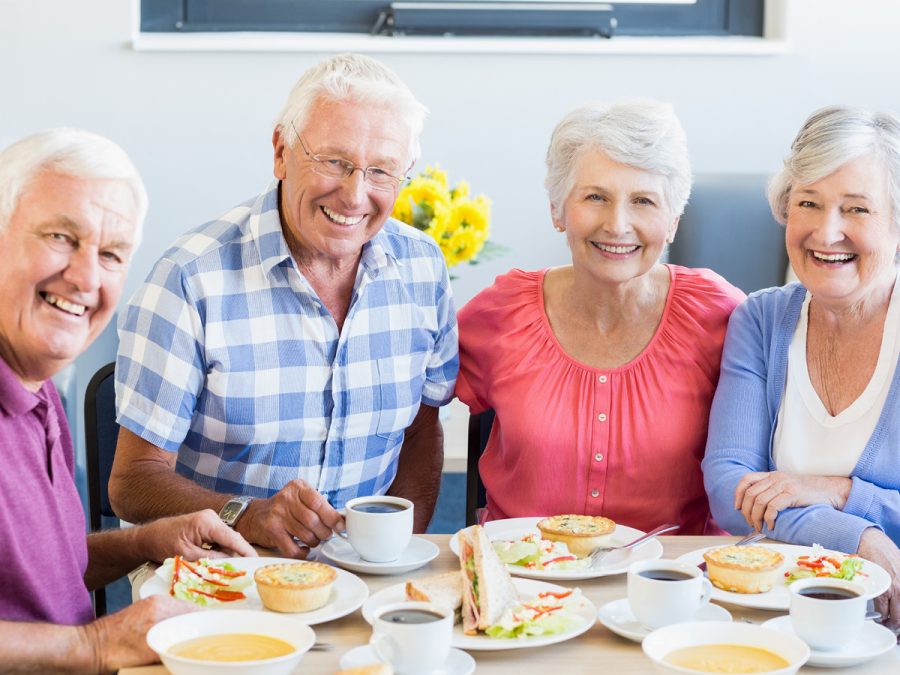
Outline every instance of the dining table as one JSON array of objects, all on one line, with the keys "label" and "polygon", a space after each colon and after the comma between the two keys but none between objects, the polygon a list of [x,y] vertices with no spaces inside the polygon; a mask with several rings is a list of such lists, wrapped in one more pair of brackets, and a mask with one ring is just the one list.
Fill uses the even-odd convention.
[{"label": "dining table", "polygon": [[[542,647],[495,651],[469,651],[476,662],[476,673],[487,675],[521,675],[544,673],[563,675],[592,674],[599,672],[621,674],[656,672],[654,664],[642,651],[641,645],[615,634],[598,622],[589,630],[570,640]],[[340,670],[341,656],[351,649],[368,643],[372,630],[358,609],[349,615],[333,621],[313,626],[317,641],[331,645],[331,649],[306,653],[295,672],[298,675],[329,675]],[[399,575],[358,575],[367,585],[371,595],[385,588],[413,578],[423,577],[459,568],[459,561],[449,546],[451,534],[418,535],[440,546],[440,555],[422,568]],[[565,586],[578,587],[598,608],[607,603],[626,597],[626,574],[619,574],[572,582],[553,582]],[[850,673],[854,675],[884,675],[900,672],[900,646],[873,660],[853,667],[827,669],[808,666],[801,668],[800,673]],[[672,559],[701,548],[734,543],[738,537],[722,536],[660,536],[664,558]],[[750,608],[716,602],[729,610],[734,620],[758,624],[785,613]],[[119,675],[164,675],[167,671],[160,665],[121,669]]]}]

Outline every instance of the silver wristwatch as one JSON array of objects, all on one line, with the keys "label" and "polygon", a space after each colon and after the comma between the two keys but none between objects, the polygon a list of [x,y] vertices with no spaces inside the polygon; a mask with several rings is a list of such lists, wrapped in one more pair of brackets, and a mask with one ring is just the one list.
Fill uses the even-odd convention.
[{"label": "silver wristwatch", "polygon": [[222,521],[230,527],[234,528],[237,522],[254,498],[249,496],[238,496],[232,498],[222,506],[218,514]]}]

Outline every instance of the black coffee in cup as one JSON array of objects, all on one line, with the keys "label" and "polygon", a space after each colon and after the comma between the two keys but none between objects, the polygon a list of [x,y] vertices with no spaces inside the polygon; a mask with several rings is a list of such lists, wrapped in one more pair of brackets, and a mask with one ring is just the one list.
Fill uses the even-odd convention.
[{"label": "black coffee in cup", "polygon": [[355,505],[352,508],[357,511],[367,513],[393,513],[405,510],[407,508],[403,505],[389,502],[370,501],[372,502],[366,502]]},{"label": "black coffee in cup", "polygon": [[382,614],[380,618],[384,621],[401,624],[421,624],[439,621],[444,618],[442,615],[426,610],[412,609],[400,609]]},{"label": "black coffee in cup", "polygon": [[686,573],[678,571],[661,569],[659,570],[651,570],[653,569],[639,572],[639,576],[650,579],[662,581],[683,581],[695,578]]},{"label": "black coffee in cup", "polygon": [[833,587],[819,587],[811,586],[798,591],[798,594],[809,598],[824,600],[845,600],[859,597],[858,594],[848,589]]}]

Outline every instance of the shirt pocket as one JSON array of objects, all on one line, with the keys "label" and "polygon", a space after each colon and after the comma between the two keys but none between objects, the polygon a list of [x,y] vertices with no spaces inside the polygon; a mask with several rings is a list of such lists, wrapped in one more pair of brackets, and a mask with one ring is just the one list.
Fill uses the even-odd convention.
[{"label": "shirt pocket", "polygon": [[379,437],[387,438],[406,429],[415,417],[421,400],[425,377],[425,366],[428,352],[413,352],[413,353],[377,359],[379,403],[376,433]]}]

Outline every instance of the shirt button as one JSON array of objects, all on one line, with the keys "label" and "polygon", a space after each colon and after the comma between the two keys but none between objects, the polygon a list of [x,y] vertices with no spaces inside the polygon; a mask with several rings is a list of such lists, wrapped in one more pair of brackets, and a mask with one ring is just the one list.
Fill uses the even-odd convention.
[{"label": "shirt button", "polygon": [[591,496],[595,498],[599,496],[600,493],[599,490],[595,489],[591,491]]},{"label": "shirt button", "polygon": [[602,453],[596,453],[594,457],[597,462],[598,460],[598,462],[603,460],[603,456]]},{"label": "shirt button", "polygon": [[599,383],[606,383],[607,381],[607,376],[606,375],[602,375],[598,376]]},{"label": "shirt button", "polygon": [[600,413],[598,416],[598,420],[601,422],[605,422],[607,419],[607,415],[604,413]]}]

